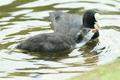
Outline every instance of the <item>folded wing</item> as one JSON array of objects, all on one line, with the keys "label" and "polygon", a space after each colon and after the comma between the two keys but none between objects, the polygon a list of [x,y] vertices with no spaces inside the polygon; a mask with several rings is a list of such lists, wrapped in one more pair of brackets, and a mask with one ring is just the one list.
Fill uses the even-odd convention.
[{"label": "folded wing", "polygon": [[51,22],[51,26],[55,33],[70,34],[68,35],[74,36],[79,32],[80,32],[82,25],[82,17],[80,15],[67,13],[63,12],[55,11],[57,12],[51,12],[50,15],[50,19],[52,23]]}]

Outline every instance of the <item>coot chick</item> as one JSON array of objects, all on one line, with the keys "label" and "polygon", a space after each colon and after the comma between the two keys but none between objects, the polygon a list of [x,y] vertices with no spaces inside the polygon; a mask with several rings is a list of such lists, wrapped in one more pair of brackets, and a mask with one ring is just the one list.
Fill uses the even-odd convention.
[{"label": "coot chick", "polygon": [[71,46],[75,44],[75,40],[72,39],[71,36],[67,35],[64,35],[56,33],[57,34],[53,33],[48,33],[50,34],[46,33],[44,34],[40,34],[27,39],[27,40],[24,41],[20,43],[17,47],[17,48],[30,51],[35,52],[55,52],[60,51],[58,52],[62,51],[67,50],[71,48],[73,47]]},{"label": "coot chick", "polygon": [[[86,11],[83,17],[83,24],[78,24],[77,27],[77,29],[75,25],[74,25],[75,23],[72,23],[68,21],[69,22],[63,23],[64,27],[61,28],[60,31],[64,30],[64,29],[67,25],[67,28],[65,31],[61,32],[58,31],[57,33],[55,29],[53,33],[39,34],[35,36],[29,38],[23,41],[19,44],[17,46],[18,49],[29,50],[27,51],[38,52],[57,52],[67,50],[73,49],[76,43],[81,41],[86,34],[88,33],[88,29],[92,29],[95,30],[95,33],[93,37],[92,37],[93,39],[99,36],[99,32],[98,31],[94,26],[96,21],[95,16],[95,14],[96,12],[92,10],[87,10],[89,11]],[[56,27],[58,27],[57,28],[61,26],[56,26],[54,24],[54,30],[55,28]],[[80,23],[81,22],[76,22],[76,23]],[[67,31],[68,28],[69,31]],[[73,20],[74,22],[74,17]],[[65,33],[67,34],[64,34]]]}]

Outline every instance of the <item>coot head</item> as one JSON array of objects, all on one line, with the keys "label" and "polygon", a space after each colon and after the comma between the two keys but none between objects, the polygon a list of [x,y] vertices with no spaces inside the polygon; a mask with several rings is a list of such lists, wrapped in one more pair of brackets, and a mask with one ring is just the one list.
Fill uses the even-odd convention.
[{"label": "coot head", "polygon": [[[99,13],[96,12],[98,11],[92,10],[88,10],[84,13],[83,18],[83,27],[85,28],[89,28],[93,31],[95,32],[95,33],[92,38],[93,39],[97,38],[99,36],[99,32],[98,31],[100,27],[99,26],[97,22],[99,18],[97,17],[99,17]],[[86,31],[83,33],[88,33]]]},{"label": "coot head", "polygon": [[97,23],[96,15],[98,15],[98,13],[94,10],[88,10],[84,13],[83,18],[83,26],[86,28],[90,28],[94,29],[95,27],[96,22]]}]

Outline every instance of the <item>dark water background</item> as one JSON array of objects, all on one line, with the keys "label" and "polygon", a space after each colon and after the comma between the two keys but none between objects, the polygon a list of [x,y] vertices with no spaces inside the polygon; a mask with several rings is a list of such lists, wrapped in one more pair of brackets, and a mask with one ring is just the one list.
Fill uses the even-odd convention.
[{"label": "dark water background", "polygon": [[[89,71],[93,69],[97,66],[103,64],[107,64],[111,62],[120,57],[120,1],[118,0],[0,0],[0,80],[64,80],[83,73],[84,72]],[[45,55],[46,54],[40,55],[41,54],[32,53],[26,52],[28,53],[18,51],[14,49],[14,46],[22,40],[33,35],[41,33],[48,33],[53,31],[50,29],[49,12],[56,11],[54,10],[59,10],[70,13],[75,13],[81,15],[82,15],[84,11],[89,9],[95,9],[99,11],[104,18],[100,20],[99,21],[100,27],[101,25],[102,30],[100,30],[100,36],[98,40],[99,41],[94,41],[84,46],[78,51],[73,50],[72,52],[66,53],[64,55],[61,53]]]}]

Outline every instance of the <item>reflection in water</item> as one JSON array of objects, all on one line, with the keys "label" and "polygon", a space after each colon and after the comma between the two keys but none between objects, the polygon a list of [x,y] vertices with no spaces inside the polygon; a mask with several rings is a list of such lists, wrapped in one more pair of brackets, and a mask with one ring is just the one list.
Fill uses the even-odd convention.
[{"label": "reflection in water", "polygon": [[120,38],[119,34],[120,36],[120,32],[117,31],[112,29],[107,29],[109,30],[103,30],[99,33],[101,33],[100,36],[101,34],[100,39],[101,37],[100,42],[101,43],[97,46],[100,47],[104,46],[105,47],[104,51],[103,49],[99,55],[99,59],[97,60],[99,60],[98,64],[104,64],[112,61],[118,57],[120,56],[119,52],[120,52],[119,48],[120,46],[120,41],[119,43]]},{"label": "reflection in water", "polygon": [[[83,57],[86,57],[86,59],[85,59],[85,64],[96,64],[97,60],[98,60],[98,56],[97,56],[99,53],[96,52],[95,50],[93,50],[97,43],[98,43],[98,39],[90,42],[88,44],[87,43],[85,47],[81,48],[82,51],[85,51],[82,53]],[[92,50],[93,50],[93,51]]]},{"label": "reflection in water", "polygon": [[23,10],[15,11],[11,13],[11,16],[17,16],[27,14],[33,11],[31,10],[33,9],[29,10],[31,9],[27,10]]},{"label": "reflection in water", "polygon": [[33,2],[26,4],[25,4],[18,6],[18,8],[22,8],[27,7],[25,8],[34,7],[46,6],[59,3],[71,2],[78,1],[80,0],[54,0],[56,1],[50,0],[46,0],[48,1],[43,0],[40,0]]},{"label": "reflection in water", "polygon": [[[81,74],[86,71],[92,70],[97,65],[105,64],[110,62],[119,57],[120,55],[120,49],[119,51],[120,43],[120,36],[119,38],[120,32],[120,5],[119,1],[115,0],[104,1],[102,0],[85,0],[87,1],[81,0],[28,0],[30,1],[25,0],[21,1],[17,0],[0,0],[0,11],[1,9],[0,16],[0,80],[54,80],[64,80],[67,78]],[[81,15],[86,9],[95,9],[102,13],[103,18],[99,20],[99,24],[102,26],[102,30],[100,30],[100,36],[98,40],[92,41],[87,44],[84,46],[79,50],[68,51],[59,53],[53,53],[55,54],[49,53],[50,54],[40,53],[34,53],[23,51],[19,51],[14,48],[16,44],[23,39],[40,33],[46,33],[53,32],[50,28],[49,23],[50,25],[49,16],[49,12],[56,10],[60,10],[78,14]]]},{"label": "reflection in water", "polygon": [[49,12],[52,12],[50,11],[42,11],[40,12],[35,12],[29,13],[24,16],[26,16],[32,19],[32,18],[35,19],[33,18],[38,19],[42,19],[49,16]]},{"label": "reflection in water", "polygon": [[14,0],[3,0],[5,1],[1,0],[0,1],[0,6],[11,4]]},{"label": "reflection in water", "polygon": [[[79,2],[75,3],[62,4],[54,6],[56,8],[79,8],[84,7],[86,9],[95,9],[93,8],[101,10],[114,11],[119,11],[119,9],[112,7],[114,6],[109,6],[104,4],[94,3],[80,3],[82,2],[78,3]],[[90,5],[92,6],[89,6]],[[102,7],[101,8],[101,6],[102,6]],[[104,7],[104,8],[103,9],[103,7]]]}]

